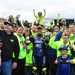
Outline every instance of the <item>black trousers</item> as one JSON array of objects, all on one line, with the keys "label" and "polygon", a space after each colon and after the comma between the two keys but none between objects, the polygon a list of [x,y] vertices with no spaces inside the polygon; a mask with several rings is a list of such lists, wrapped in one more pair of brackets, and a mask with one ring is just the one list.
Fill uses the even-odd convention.
[{"label": "black trousers", "polygon": [[32,75],[32,66],[25,66],[25,75]]},{"label": "black trousers", "polygon": [[23,59],[19,59],[17,63],[18,63],[17,66],[17,68],[13,70],[13,74],[11,75],[24,75],[25,73],[25,58]]},{"label": "black trousers", "polygon": [[55,62],[56,57],[46,57],[46,63],[47,71],[47,75],[56,75],[56,72],[57,66],[58,65],[54,64],[54,60]]},{"label": "black trousers", "polygon": [[72,75],[75,75],[75,64],[72,64]]}]

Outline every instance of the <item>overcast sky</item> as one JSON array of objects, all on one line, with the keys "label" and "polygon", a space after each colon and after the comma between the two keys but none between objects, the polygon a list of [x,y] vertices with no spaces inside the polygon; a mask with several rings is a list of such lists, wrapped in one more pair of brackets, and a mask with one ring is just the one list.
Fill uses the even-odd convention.
[{"label": "overcast sky", "polygon": [[55,17],[57,13],[60,13],[62,17],[72,17],[70,18],[75,17],[75,0],[0,0],[0,16],[3,17],[1,16],[6,17],[9,15],[14,15],[14,16],[18,14],[21,14],[21,19],[24,18],[28,20],[29,18],[31,20],[33,16],[32,10],[34,9],[37,11],[35,12],[42,11],[44,10],[42,9],[46,9],[47,15],[45,16],[51,17]]}]

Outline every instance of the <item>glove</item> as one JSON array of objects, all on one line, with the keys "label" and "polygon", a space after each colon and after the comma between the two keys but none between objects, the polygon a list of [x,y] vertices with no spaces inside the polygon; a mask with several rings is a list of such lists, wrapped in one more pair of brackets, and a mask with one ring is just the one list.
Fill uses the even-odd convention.
[{"label": "glove", "polygon": [[48,69],[45,67],[41,70],[44,72]]},{"label": "glove", "polygon": [[37,69],[37,67],[33,66],[33,70],[36,71]]}]

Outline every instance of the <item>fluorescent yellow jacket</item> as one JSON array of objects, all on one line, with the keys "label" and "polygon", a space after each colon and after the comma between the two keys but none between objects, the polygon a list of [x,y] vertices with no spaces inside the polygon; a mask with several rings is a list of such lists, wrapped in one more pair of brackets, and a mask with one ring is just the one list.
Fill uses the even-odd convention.
[{"label": "fluorescent yellow jacket", "polygon": [[18,35],[17,33],[13,34],[17,37],[19,44],[20,51],[19,54],[19,58],[17,59],[24,59],[26,56],[26,49],[24,48],[25,40],[24,36],[22,35]]},{"label": "fluorescent yellow jacket", "polygon": [[[53,48],[57,50],[57,57],[61,55],[60,51],[59,50],[60,47],[64,45],[66,44],[64,44],[62,39],[59,40],[61,41],[55,41],[53,44]],[[71,54],[71,50],[70,50],[68,46],[68,53],[70,56]],[[69,45],[69,41],[66,45],[67,46]]]},{"label": "fluorescent yellow jacket", "polygon": [[32,61],[33,49],[33,44],[31,42],[27,47],[29,50],[28,54],[26,51],[26,61],[25,65],[32,65]]}]

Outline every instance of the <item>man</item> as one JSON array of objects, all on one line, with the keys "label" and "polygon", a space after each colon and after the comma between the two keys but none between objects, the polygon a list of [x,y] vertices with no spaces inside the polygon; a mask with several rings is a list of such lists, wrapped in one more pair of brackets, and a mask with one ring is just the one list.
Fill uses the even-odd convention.
[{"label": "man", "polygon": [[[57,29],[55,30],[56,33],[55,34],[53,34],[53,36],[50,38],[50,41],[49,41],[49,51],[48,51],[48,58],[50,59],[48,60],[48,67],[49,67],[49,70],[51,70],[49,71],[49,75],[51,74],[51,75],[55,75],[56,72],[56,65],[54,64],[54,62],[56,58],[56,53],[58,52],[56,50],[55,47],[57,47],[54,45],[55,44],[55,41],[59,41],[61,39],[61,36],[62,36],[62,32],[59,31],[58,33]],[[58,45],[56,44],[56,45]],[[51,62],[49,63],[49,62]],[[50,72],[50,71],[52,71]]]},{"label": "man", "polygon": [[73,74],[71,75],[75,75],[75,25],[74,24],[70,24],[69,27],[70,36],[69,36],[71,47],[71,51],[74,59],[73,62],[74,62],[73,67]]},{"label": "man", "polygon": [[1,69],[2,75],[12,75],[12,55],[14,51],[15,56],[13,64],[13,66],[14,70],[17,66],[17,62],[19,51],[19,47],[17,38],[14,36],[12,30],[13,32],[12,26],[8,25],[4,25],[4,30],[2,31],[0,31],[0,37],[2,41],[2,47],[0,48],[1,50]]},{"label": "man", "polygon": [[38,26],[33,25],[31,28],[31,35],[34,37],[36,37],[36,35],[38,31]]},{"label": "man", "polygon": [[25,75],[32,75],[32,62],[33,50],[33,45],[29,38],[29,37],[26,36],[26,57],[25,70]]},{"label": "man", "polygon": [[[17,37],[19,45],[19,54],[18,61],[17,68],[18,69],[14,70],[14,75],[24,75],[25,65],[26,52],[25,43],[25,39],[23,35],[23,28],[21,27],[19,27],[17,31],[14,35]],[[13,58],[14,58],[14,57],[13,56]],[[16,72],[15,73],[15,71],[16,71]]]},{"label": "man", "polygon": [[1,75],[1,50],[3,45],[2,40],[0,37],[0,75]]},{"label": "man", "polygon": [[35,38],[34,36],[32,43],[33,41],[33,65],[34,65],[33,69],[35,73],[38,73],[42,75],[43,71],[43,70],[45,67],[45,53],[44,46],[45,48],[43,40],[42,33],[40,33],[38,32],[36,36]]},{"label": "man", "polygon": [[36,22],[40,25],[44,25],[45,21],[46,12],[44,8],[44,15],[42,15],[42,12],[38,12],[38,16],[35,15],[35,10],[33,8],[33,12],[36,19]]}]

